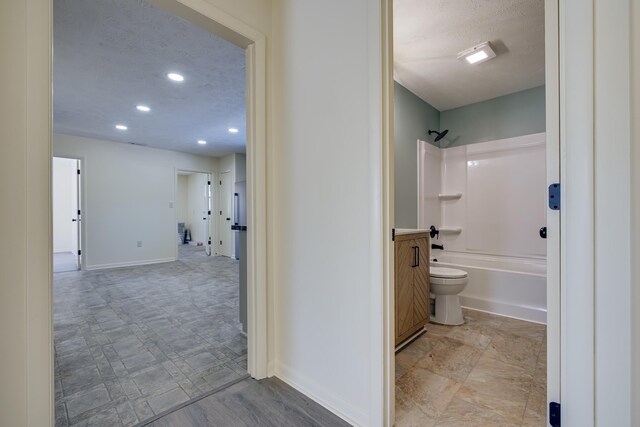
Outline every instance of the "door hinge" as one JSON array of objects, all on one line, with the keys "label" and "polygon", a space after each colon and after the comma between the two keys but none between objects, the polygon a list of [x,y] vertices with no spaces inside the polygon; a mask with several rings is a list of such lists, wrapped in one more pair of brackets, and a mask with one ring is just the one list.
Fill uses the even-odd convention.
[{"label": "door hinge", "polygon": [[222,211],[220,211],[220,215],[222,215]]},{"label": "door hinge", "polygon": [[561,427],[561,406],[559,403],[555,402],[550,402],[549,405],[549,424],[553,427]]},{"label": "door hinge", "polygon": [[78,210],[77,213],[79,215],[81,215],[81,210]]},{"label": "door hinge", "polygon": [[396,232],[394,227],[392,230],[392,241],[395,241],[395,238]]},{"label": "door hinge", "polygon": [[219,184],[222,185],[222,181],[219,181]]},{"label": "door hinge", "polygon": [[79,251],[78,249],[78,255],[81,255],[82,254],[80,249]]},{"label": "door hinge", "polygon": [[560,210],[561,204],[561,188],[559,183],[552,183],[548,188],[548,201],[549,209],[554,210]]},{"label": "door hinge", "polygon": [[81,174],[81,170],[79,169],[77,169],[77,174],[80,175]]},{"label": "door hinge", "polygon": [[220,241],[220,245],[222,245],[222,241]]},{"label": "door hinge", "polygon": [[209,209],[208,214],[209,215],[211,215],[211,211]]},{"label": "door hinge", "polygon": [[207,185],[211,185],[211,181],[209,181],[208,180]]}]

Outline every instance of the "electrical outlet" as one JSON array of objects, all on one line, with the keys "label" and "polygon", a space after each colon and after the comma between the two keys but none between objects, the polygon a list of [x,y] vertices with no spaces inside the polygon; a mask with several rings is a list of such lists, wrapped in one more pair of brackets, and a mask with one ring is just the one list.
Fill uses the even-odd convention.
[{"label": "electrical outlet", "polygon": [[137,241],[137,247],[140,248],[142,247],[142,241]]}]

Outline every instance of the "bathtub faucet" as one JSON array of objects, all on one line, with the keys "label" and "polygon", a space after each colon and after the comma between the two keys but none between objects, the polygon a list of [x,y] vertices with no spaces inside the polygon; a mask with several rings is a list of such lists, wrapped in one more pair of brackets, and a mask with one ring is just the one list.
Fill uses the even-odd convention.
[{"label": "bathtub faucet", "polygon": [[430,236],[433,240],[434,236],[437,240],[439,237],[439,232],[434,225],[431,225],[430,228]]},{"label": "bathtub faucet", "polygon": [[444,246],[442,245],[432,244],[431,247],[431,249],[435,249],[444,250]]}]

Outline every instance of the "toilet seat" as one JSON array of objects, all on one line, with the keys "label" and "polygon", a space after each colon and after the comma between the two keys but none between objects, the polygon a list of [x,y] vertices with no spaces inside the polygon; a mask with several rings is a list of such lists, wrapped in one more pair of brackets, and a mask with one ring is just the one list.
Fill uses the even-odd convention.
[{"label": "toilet seat", "polygon": [[455,279],[466,278],[469,274],[465,271],[457,269],[442,267],[430,267],[430,277],[436,278],[451,279]]}]

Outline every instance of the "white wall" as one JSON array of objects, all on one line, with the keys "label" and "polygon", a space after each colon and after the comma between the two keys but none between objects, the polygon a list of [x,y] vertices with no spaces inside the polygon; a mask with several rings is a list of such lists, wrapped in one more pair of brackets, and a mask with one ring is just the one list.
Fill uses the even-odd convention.
[{"label": "white wall", "polygon": [[177,190],[176,205],[175,205],[177,216],[177,223],[185,223],[185,227],[188,220],[188,175],[178,175],[177,186]]},{"label": "white wall", "polygon": [[[53,134],[53,155],[81,158],[83,162],[82,186],[83,190],[83,241],[84,269],[91,269],[175,260],[176,254],[176,211],[169,205],[176,200],[176,169],[214,171],[216,159],[188,154],[65,135]],[[137,247],[137,241],[142,241],[142,247]]]},{"label": "white wall", "polygon": [[268,200],[273,201],[275,228],[273,249],[269,254],[274,270],[276,354],[275,374],[359,425],[372,425],[371,412],[379,408],[379,401],[372,405],[372,331],[382,325],[372,322],[372,297],[381,285],[371,279],[380,259],[373,259],[374,241],[380,237],[381,227],[373,231],[372,220],[376,213],[375,196],[371,190],[375,182],[375,170],[370,169],[370,162],[380,145],[380,133],[376,131],[380,119],[379,74],[380,65],[378,36],[380,19],[368,15],[379,10],[380,2],[359,0],[344,1],[284,0],[277,3],[273,26],[279,32],[275,41],[277,99],[273,109],[275,130],[270,167],[276,178]]},{"label": "white wall", "polygon": [[246,154],[235,153],[235,182],[239,182],[246,181]]},{"label": "white wall", "polygon": [[71,221],[77,217],[77,160],[62,158],[54,158],[52,164],[53,238],[53,252],[74,252],[77,248],[77,223]]}]

